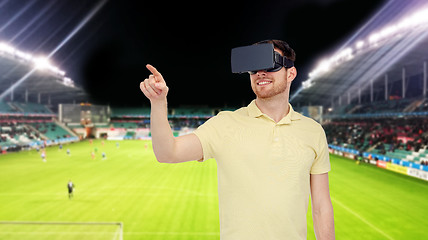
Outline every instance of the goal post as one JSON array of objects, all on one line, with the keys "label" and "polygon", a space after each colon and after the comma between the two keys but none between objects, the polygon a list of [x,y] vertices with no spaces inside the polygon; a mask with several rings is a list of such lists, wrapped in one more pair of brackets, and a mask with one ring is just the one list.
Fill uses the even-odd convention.
[{"label": "goal post", "polygon": [[45,240],[56,239],[66,240],[77,239],[81,240],[90,239],[102,240],[106,239],[111,240],[123,240],[123,222],[54,222],[32,221],[0,221],[0,239],[41,239]]}]

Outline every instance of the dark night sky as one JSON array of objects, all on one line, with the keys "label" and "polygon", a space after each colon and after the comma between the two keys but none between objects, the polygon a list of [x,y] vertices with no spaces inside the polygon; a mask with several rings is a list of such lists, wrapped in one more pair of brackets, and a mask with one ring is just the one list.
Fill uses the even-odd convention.
[{"label": "dark night sky", "polygon": [[[150,104],[139,89],[139,82],[145,79],[150,73],[145,68],[145,64],[151,63],[162,73],[170,89],[168,97],[169,106],[189,105],[234,106],[246,104],[254,98],[247,75],[232,74],[230,70],[230,48],[251,44],[264,39],[281,39],[287,41],[297,54],[296,66],[298,70],[298,76],[293,84],[292,91],[298,88],[318,59],[341,44],[384,4],[387,0],[320,0],[220,1],[137,1],[109,0],[97,14],[52,57],[53,61],[90,94],[92,103],[105,103],[122,106],[140,106]],[[0,41],[9,42],[21,50],[34,53],[49,54],[99,2],[94,0],[33,1],[15,0],[13,1],[0,1],[0,21],[4,23],[0,30]]]}]

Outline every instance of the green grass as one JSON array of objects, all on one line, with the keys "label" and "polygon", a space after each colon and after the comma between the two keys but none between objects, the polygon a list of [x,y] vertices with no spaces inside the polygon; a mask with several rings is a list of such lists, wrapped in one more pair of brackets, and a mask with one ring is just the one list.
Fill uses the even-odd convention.
[{"label": "green grass", "polygon": [[[195,239],[202,240],[219,239],[218,206],[216,167],[214,159],[203,163],[193,162],[178,164],[160,164],[155,159],[149,141],[121,141],[118,149],[115,141],[106,141],[104,146],[97,140],[91,145],[88,141],[66,145],[61,151],[57,147],[47,148],[47,162],[42,162],[39,152],[32,151],[0,155],[0,221],[91,222],[124,222],[124,239],[161,239],[182,240]],[[358,165],[353,161],[331,155],[330,189],[335,213],[336,239],[427,239],[428,189],[427,182],[377,168],[366,164]],[[69,226],[57,231],[64,231],[68,237],[54,234],[56,228],[39,225],[17,226],[0,224],[0,239],[88,239],[97,239],[98,232],[109,231],[100,226],[93,226],[87,229]],[[66,185],[70,178],[76,186],[74,199],[69,200]],[[313,232],[311,214],[308,210],[308,239],[315,239]],[[76,231],[88,231],[84,237],[67,233]],[[90,159],[94,146],[98,148],[96,159]],[[101,160],[101,151],[108,155],[106,160]],[[67,156],[66,151],[68,147],[71,151],[71,156]]]}]

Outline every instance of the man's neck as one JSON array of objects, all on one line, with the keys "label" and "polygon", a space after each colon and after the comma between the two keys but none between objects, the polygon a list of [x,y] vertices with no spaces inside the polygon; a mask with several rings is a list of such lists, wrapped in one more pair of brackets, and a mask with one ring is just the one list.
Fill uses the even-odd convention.
[{"label": "man's neck", "polygon": [[275,97],[271,98],[256,98],[256,103],[257,107],[261,110],[261,112],[267,115],[271,118],[276,122],[278,122],[286,116],[289,112],[290,111],[289,106],[288,98],[278,97]]}]

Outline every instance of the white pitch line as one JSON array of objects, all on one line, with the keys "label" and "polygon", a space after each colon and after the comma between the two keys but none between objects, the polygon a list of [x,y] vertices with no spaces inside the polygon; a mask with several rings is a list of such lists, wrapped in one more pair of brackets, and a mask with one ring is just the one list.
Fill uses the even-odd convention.
[{"label": "white pitch line", "polygon": [[220,235],[219,232],[124,232],[124,235],[178,235],[197,236],[204,236],[209,235],[218,236]]},{"label": "white pitch line", "polygon": [[332,197],[331,199],[337,204],[339,205],[346,210],[352,214],[366,224],[377,231],[378,232],[387,238],[387,239],[394,240],[394,238],[393,238],[380,229],[378,228],[367,220],[360,215],[349,208],[345,205],[339,201],[335,199]]}]

